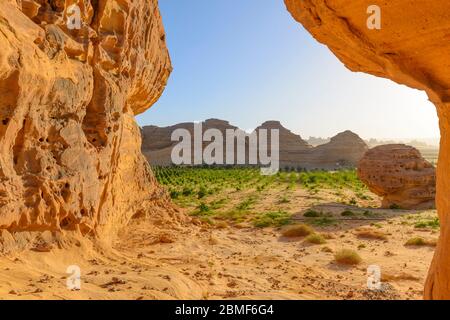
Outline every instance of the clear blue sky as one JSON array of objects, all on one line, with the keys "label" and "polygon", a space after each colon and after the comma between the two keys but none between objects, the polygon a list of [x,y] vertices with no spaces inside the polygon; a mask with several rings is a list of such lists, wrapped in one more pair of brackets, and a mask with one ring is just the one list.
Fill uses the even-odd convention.
[{"label": "clear blue sky", "polygon": [[282,0],[159,0],[169,49],[174,69],[162,98],[150,109],[138,117],[139,124],[165,126],[187,121],[196,121],[212,118],[224,119],[244,129],[251,129],[267,120],[280,120],[284,126],[306,138],[310,136],[328,137],[345,130],[350,129],[365,138],[393,138],[438,137],[438,126],[436,112],[424,93],[401,86],[387,80],[348,71],[326,47],[316,42],[288,13]]}]

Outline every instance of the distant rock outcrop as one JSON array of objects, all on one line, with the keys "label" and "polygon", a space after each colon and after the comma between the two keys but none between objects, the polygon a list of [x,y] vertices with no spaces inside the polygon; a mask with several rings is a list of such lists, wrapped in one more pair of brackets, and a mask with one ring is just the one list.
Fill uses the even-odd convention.
[{"label": "distant rock outcrop", "polygon": [[330,142],[330,138],[313,137],[311,136],[310,138],[306,140],[307,143],[314,147],[320,145]]},{"label": "distant rock outcrop", "polygon": [[313,155],[314,161],[320,168],[332,169],[338,167],[354,167],[368,149],[366,143],[356,134],[347,130],[331,138],[330,142],[318,146],[313,149]]},{"label": "distant rock outcrop", "polygon": [[[331,170],[356,167],[356,165],[368,148],[364,141],[357,135],[350,131],[346,131],[335,136],[326,144],[315,147],[310,145],[298,135],[283,127],[279,121],[267,121],[255,129],[256,133],[261,129],[269,130],[274,129],[279,129],[279,144],[280,168],[285,169],[302,169],[309,170],[320,169]],[[190,131],[193,140],[194,123],[182,123],[172,126],[163,128],[155,126],[146,126],[142,128],[142,134],[143,138],[142,151],[152,165],[164,166],[168,166],[172,165],[171,155],[172,149],[178,142],[171,142],[171,135],[174,130],[182,128]],[[202,123],[203,132],[208,129],[215,128],[222,132],[224,136],[227,129],[239,129],[226,121],[215,119],[209,119]],[[202,146],[205,147],[210,143],[206,142]]]},{"label": "distant rock outcrop", "polygon": [[[171,136],[174,131],[178,129],[184,129],[190,132],[192,138],[194,137],[194,123],[190,122],[191,123],[182,123],[167,127],[150,126],[146,126],[141,129],[142,139],[143,139],[142,146],[142,152],[146,157],[151,165],[158,166],[170,166],[173,164],[171,158],[172,148],[179,142],[175,141],[171,141]],[[228,123],[230,122],[217,119],[208,119],[202,123],[202,134],[209,129],[218,129],[225,137],[226,129],[238,129]],[[193,156],[193,149],[194,145],[192,140],[192,149],[191,153]],[[207,143],[203,143],[203,148],[206,147]]]},{"label": "distant rock outcrop", "polygon": [[379,146],[369,150],[359,162],[358,171],[358,176],[369,188],[373,192],[378,195],[383,197],[382,207],[389,207],[394,206],[406,209],[420,209],[431,208],[435,206],[436,176],[435,169],[432,164],[427,161],[423,158],[418,150],[413,147],[401,144],[392,144],[388,145]]},{"label": "distant rock outcrop", "polygon": [[256,132],[259,132],[260,129],[267,129],[265,130],[278,129],[279,131],[279,152],[280,168],[284,168],[307,169],[307,158],[312,148],[307,142],[302,139],[300,135],[296,135],[289,130],[282,126],[279,121],[267,121],[257,128],[256,127]]}]

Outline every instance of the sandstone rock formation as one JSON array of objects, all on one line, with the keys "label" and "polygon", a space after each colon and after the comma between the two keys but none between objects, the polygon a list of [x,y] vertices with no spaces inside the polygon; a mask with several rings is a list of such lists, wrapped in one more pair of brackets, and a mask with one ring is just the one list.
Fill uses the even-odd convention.
[{"label": "sandstone rock formation", "polygon": [[[194,123],[182,123],[167,127],[150,126],[146,126],[141,129],[142,135],[142,152],[147,158],[150,164],[156,166],[169,166],[173,165],[171,157],[172,149],[178,142],[171,140],[171,136],[174,131],[178,129],[184,129],[188,131],[192,137],[191,144],[191,160],[194,164],[193,156],[194,144]],[[225,138],[227,128],[234,130],[238,128],[229,124],[229,122],[217,119],[208,119],[202,123],[202,134],[209,129],[216,129],[220,131]],[[201,146],[205,147],[209,144],[204,142]],[[225,142],[224,140],[223,145],[225,150]]]},{"label": "sandstone rock formation", "polygon": [[318,146],[313,149],[313,155],[314,163],[320,168],[329,169],[355,167],[359,161],[368,149],[367,144],[356,134],[348,130],[343,132],[342,132],[331,138],[330,142]]},{"label": "sandstone rock formation", "polygon": [[[312,147],[298,135],[295,134],[281,125],[280,121],[267,121],[254,130],[259,133],[259,130],[264,129],[268,132],[274,129],[279,130],[279,153],[280,169],[309,169],[310,160],[307,159],[312,149]],[[271,139],[269,138],[269,145],[270,146]]]},{"label": "sandstone rock formation", "polygon": [[[285,169],[304,169],[309,170],[320,169],[331,170],[356,167],[357,163],[368,149],[364,141],[357,135],[350,131],[346,131],[339,134],[332,138],[330,142],[316,147],[311,146],[299,136],[282,126],[279,121],[267,121],[255,129],[256,133],[265,128],[269,134],[271,129],[275,129],[279,130],[279,152],[280,168]],[[171,141],[171,134],[177,129],[185,129],[189,131],[192,137],[191,145],[193,149],[194,129],[194,123],[181,123],[168,127],[146,126],[142,128],[142,134],[143,138],[142,151],[152,165],[163,166],[169,166],[173,165],[171,157],[172,149],[178,142]],[[226,130],[230,129],[234,130],[239,128],[231,125],[228,121],[214,119],[208,119],[202,123],[202,133],[209,129],[218,129],[226,138]],[[205,141],[202,146],[204,148],[210,144]],[[246,150],[248,151],[248,139],[246,142]],[[248,163],[248,152],[246,153],[247,165]],[[270,145],[270,133],[269,135],[268,145]],[[225,149],[226,141],[224,140],[224,151]],[[224,152],[224,160],[226,157],[226,152]]]},{"label": "sandstone rock formation", "polygon": [[450,2],[446,0],[424,1],[416,1],[402,0],[377,2],[381,12],[381,29],[371,29],[367,28],[368,8],[375,3],[369,0],[285,0],[288,9],[296,20],[300,22],[318,41],[324,43],[350,70],[366,72],[376,76],[388,78],[398,83],[426,91],[430,99],[436,106],[440,120],[441,138],[440,156],[438,161],[436,202],[441,224],[441,235],[430,271],[425,290],[425,299],[450,299],[450,225],[449,217],[450,207],[450,65],[448,59],[450,51]]},{"label": "sandstone rock formation", "polygon": [[427,161],[423,158],[418,150],[410,146],[399,144],[393,144],[379,146],[369,150],[360,161],[358,167],[358,176],[368,187],[371,191],[378,195],[383,197],[382,206],[386,208],[393,206],[397,206],[404,209],[420,209],[433,208],[435,205],[435,195],[436,185],[435,170],[432,164]]},{"label": "sandstone rock formation", "polygon": [[[0,154],[0,234],[39,231],[78,230],[84,234],[107,235],[127,222],[134,214],[152,207],[164,199],[148,165],[140,150],[140,131],[133,117],[149,108],[161,95],[171,70],[171,66],[157,0],[110,0],[106,1],[74,0],[59,1],[51,0],[1,0],[0,5]],[[69,29],[67,23],[70,14],[68,7],[76,4],[80,10],[81,28]]]}]

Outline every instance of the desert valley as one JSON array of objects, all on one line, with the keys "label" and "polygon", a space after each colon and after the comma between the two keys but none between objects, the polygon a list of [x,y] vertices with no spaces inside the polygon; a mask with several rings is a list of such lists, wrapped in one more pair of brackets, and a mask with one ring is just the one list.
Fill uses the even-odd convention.
[{"label": "desert valley", "polygon": [[[166,198],[166,208],[139,212],[119,232],[111,247],[67,234],[55,238],[55,234],[44,232],[30,242],[2,232],[2,251],[8,255],[1,260],[5,277],[0,283],[2,297],[15,299],[236,299],[420,299],[427,270],[437,241],[439,223],[434,206],[435,173],[431,163],[424,159],[416,149],[402,144],[383,145],[370,149],[372,156],[366,143],[352,132],[342,132],[325,144],[314,147],[272,120],[281,130],[280,158],[283,170],[274,176],[262,176],[258,169],[250,166],[224,167],[179,167],[170,165],[170,155],[173,144],[169,134],[175,129],[143,128],[143,152],[153,164],[153,171],[159,184],[163,186],[161,197]],[[74,261],[82,269],[82,290],[66,290],[67,268]],[[369,266],[379,267],[381,287],[378,291],[367,288]],[[225,121],[207,120],[206,125],[213,123],[227,126]],[[400,179],[409,179],[404,189],[398,187]],[[390,181],[386,183],[372,179],[374,174]],[[398,173],[400,168],[410,169],[414,172]],[[376,194],[370,191],[369,186],[381,191]],[[384,168],[382,172],[373,171],[380,166]],[[390,193],[383,200],[382,193]],[[357,165],[363,172],[356,172]]]},{"label": "desert valley", "polygon": [[[381,198],[369,191],[356,177],[354,171],[330,173],[306,173],[286,172],[264,180],[256,169],[158,169],[156,173],[159,181],[167,186],[179,209],[173,212],[170,220],[159,218],[158,212],[148,212],[136,217],[121,230],[111,249],[77,237],[53,240],[50,234],[45,233],[27,250],[16,251],[0,259],[2,267],[1,296],[7,299],[221,299],[239,298],[264,299],[421,299],[427,269],[432,257],[439,231],[439,224],[435,210],[379,209]],[[82,269],[82,290],[72,291],[66,289],[66,268],[75,261]],[[381,268],[382,290],[367,290],[367,267],[375,264]],[[350,255],[340,262],[338,254],[347,249]],[[7,249],[8,242],[3,241],[3,250]],[[196,184],[201,189],[192,189]]]},{"label": "desert valley", "polygon": [[[335,132],[333,136],[304,139],[274,118],[260,124],[254,132],[269,129],[279,133],[279,170],[265,176],[257,165],[173,165],[171,133],[178,128],[192,133],[196,124],[188,122],[165,127],[150,125],[139,127],[135,119],[160,99],[173,69],[157,0],[60,1],[48,0],[1,0],[0,11],[0,182],[0,299],[12,300],[127,299],[133,300],[176,299],[342,299],[387,300],[450,299],[449,236],[450,149],[449,144],[450,70],[448,62],[450,25],[448,0],[431,1],[424,10],[407,0],[389,1],[380,5],[385,23],[379,31],[366,28],[368,1],[285,0],[286,12],[319,42],[323,44],[351,71],[360,71],[426,92],[440,119],[441,140],[440,147],[417,141],[415,146],[397,141],[365,140],[350,130]],[[209,119],[202,122],[203,129],[215,129],[217,133],[238,129],[231,120]]]}]

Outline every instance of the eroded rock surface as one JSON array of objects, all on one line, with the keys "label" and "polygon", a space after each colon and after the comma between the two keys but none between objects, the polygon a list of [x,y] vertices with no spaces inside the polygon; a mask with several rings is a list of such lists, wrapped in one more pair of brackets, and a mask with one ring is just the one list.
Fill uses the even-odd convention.
[{"label": "eroded rock surface", "polygon": [[386,208],[393,207],[399,207],[405,209],[422,209],[433,208],[435,205],[435,191],[436,187],[435,170],[432,164],[427,161],[423,158],[418,150],[410,146],[399,144],[377,146],[369,150],[360,161],[358,167],[358,176],[368,187],[371,191],[378,195],[383,197],[382,205]]},{"label": "eroded rock surface", "polygon": [[[37,231],[79,230],[84,234],[97,234],[106,236],[125,224],[135,214],[143,210],[149,210],[165,200],[140,150],[140,131],[134,120],[135,115],[146,110],[158,99],[164,88],[171,69],[157,0],[76,0],[57,1],[51,0],[1,0],[0,5],[0,168],[0,228],[10,233]],[[81,16],[81,28],[71,30],[67,27],[68,9],[72,5],[79,5]]]},{"label": "eroded rock surface", "polygon": [[430,271],[425,290],[425,299],[450,299],[450,225],[449,217],[450,207],[450,63],[448,58],[450,54],[450,2],[446,0],[424,1],[412,1],[408,0],[386,1],[375,3],[381,8],[381,29],[369,29],[366,24],[369,17],[368,7],[375,4],[372,0],[285,0],[288,9],[296,20],[300,22],[319,42],[326,44],[329,48],[350,70],[366,72],[376,76],[388,78],[398,83],[426,91],[430,99],[436,106],[440,120],[441,144],[437,170],[437,186],[436,201],[441,224],[441,235]]}]

